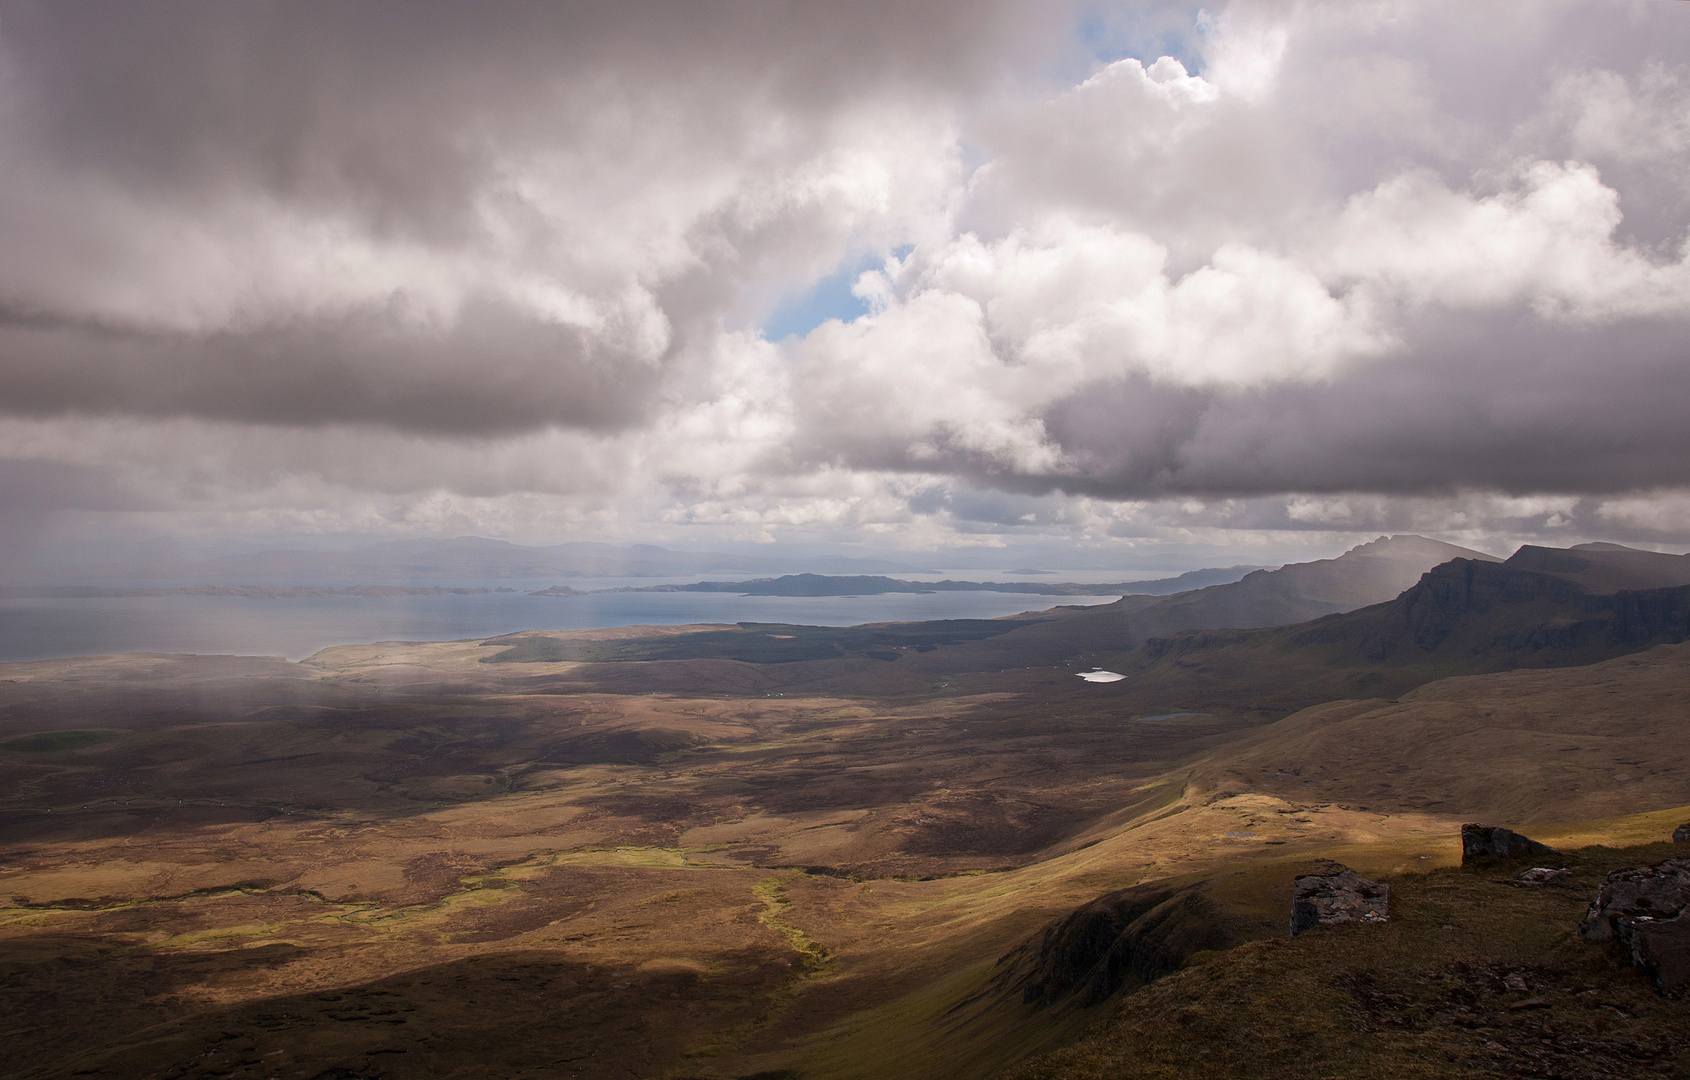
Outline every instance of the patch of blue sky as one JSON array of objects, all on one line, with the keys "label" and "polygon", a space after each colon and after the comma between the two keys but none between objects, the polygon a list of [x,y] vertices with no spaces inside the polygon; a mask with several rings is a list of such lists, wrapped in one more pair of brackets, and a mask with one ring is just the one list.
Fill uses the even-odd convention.
[{"label": "patch of blue sky", "polygon": [[[885,255],[876,254],[848,264],[782,301],[764,322],[761,334],[766,341],[777,342],[793,336],[804,337],[817,327],[832,319],[849,322],[869,312],[868,305],[851,291],[857,279],[865,271],[884,265]],[[890,253],[893,257],[902,258],[912,249],[904,245]]]},{"label": "patch of blue sky", "polygon": [[1080,47],[1096,61],[1107,64],[1131,57],[1138,59],[1147,66],[1162,56],[1171,56],[1182,64],[1190,75],[1201,75],[1204,67],[1200,45],[1202,8],[1185,0],[1092,8],[1075,23],[1075,38]]}]

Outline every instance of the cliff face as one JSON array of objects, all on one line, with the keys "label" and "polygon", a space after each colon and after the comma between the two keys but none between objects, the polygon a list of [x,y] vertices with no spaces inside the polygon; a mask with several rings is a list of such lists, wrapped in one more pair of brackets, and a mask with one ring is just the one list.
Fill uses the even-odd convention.
[{"label": "cliff face", "polygon": [[1035,952],[1030,948],[1013,969],[1023,1002],[1045,1004],[1066,1000],[1083,1008],[1107,999],[1123,988],[1142,985],[1179,969],[1192,954],[1205,950],[1228,948],[1237,943],[1240,927],[1207,894],[1202,885],[1180,887],[1142,886],[1108,894],[1080,908],[1046,930]]},{"label": "cliff face", "polygon": [[1529,557],[1497,565],[1458,558],[1433,569],[1385,610],[1361,642],[1361,656],[1376,662],[1409,662],[1442,652],[1450,659],[1500,653],[1525,663],[1529,654],[1552,653],[1565,656],[1540,658],[1554,663],[1584,663],[1657,644],[1682,641],[1690,636],[1690,585],[1594,592],[1551,568],[1562,567],[1581,577],[1589,571],[1583,560],[1544,558],[1568,554],[1528,549]]},{"label": "cliff face", "polygon": [[1386,601],[1412,586],[1428,568],[1447,560],[1496,562],[1491,556],[1418,536],[1393,536],[1356,547],[1338,558],[1284,566],[1276,571],[1257,571],[1232,584],[1208,588],[1173,597],[1153,612],[1159,622],[1151,632],[1166,633],[1174,630],[1264,627],[1286,625]]}]

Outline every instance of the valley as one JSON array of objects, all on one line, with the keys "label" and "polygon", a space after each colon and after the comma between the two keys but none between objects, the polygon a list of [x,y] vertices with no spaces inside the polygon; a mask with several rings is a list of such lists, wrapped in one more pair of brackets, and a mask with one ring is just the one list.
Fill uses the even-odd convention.
[{"label": "valley", "polygon": [[[1252,965],[1286,964],[1286,987],[1333,960],[1302,957],[1370,927],[1283,941],[1291,877],[1334,860],[1398,884],[1402,916],[1387,933],[1422,935],[1480,919],[1492,883],[1459,876],[1461,822],[1484,819],[1577,850],[1580,892],[1532,894],[1531,904],[1572,911],[1624,846],[1671,854],[1665,837],[1690,814],[1690,648],[1682,557],[1603,549],[1527,549],[1504,563],[1417,539],[1382,540],[1348,555],[1179,594],[995,619],[829,629],[755,624],[526,633],[482,640],[335,647],[299,663],[256,657],[126,655],[0,666],[0,1074],[9,1077],[415,1076],[922,1077],[1116,1075],[1091,1026],[1164,1047],[1144,1009],[1220,1011]],[[1060,928],[1097,905],[1141,917],[1135,973],[1097,984]],[[1332,1075],[1373,1060],[1347,1050],[1332,1018],[1310,1020]],[[1509,963],[1502,939],[1438,947],[1437,965]],[[1127,675],[1113,684],[1075,678],[1094,665]],[[1632,1016],[1660,1009],[1641,980]],[[1569,947],[1545,929],[1541,955]]]}]

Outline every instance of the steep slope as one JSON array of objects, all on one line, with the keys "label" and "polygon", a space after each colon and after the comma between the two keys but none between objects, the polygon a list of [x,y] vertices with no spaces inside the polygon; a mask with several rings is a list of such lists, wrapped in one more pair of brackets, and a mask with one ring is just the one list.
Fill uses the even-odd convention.
[{"label": "steep slope", "polygon": [[1225,704],[1273,715],[1340,698],[1392,697],[1444,676],[1538,668],[1587,665],[1690,638],[1690,585],[1681,584],[1686,566],[1681,558],[1608,546],[1572,550],[1525,548],[1503,564],[1462,558],[1435,567],[1393,601],[1292,626],[1251,630],[1206,630],[1153,637],[1128,654],[1109,658],[1113,667],[1172,700]]},{"label": "steep slope", "polygon": [[1690,691],[1690,643],[1680,643],[1583,667],[1515,671],[1437,679],[1394,700],[1335,701],[1315,706],[1256,730],[1218,753],[1196,771],[1200,784],[1211,789],[1268,793],[1287,798],[1365,806],[1378,813],[1426,812],[1511,824],[1611,817],[1680,803],[1690,796],[1690,738],[1682,731],[1685,703]]},{"label": "steep slope", "polygon": [[1055,612],[993,639],[937,651],[920,659],[919,667],[932,675],[958,670],[985,670],[1080,663],[1126,664],[1125,655],[1151,639],[1193,630],[1244,629],[1297,625],[1335,612],[1344,612],[1394,598],[1437,564],[1456,558],[1489,563],[1491,556],[1416,536],[1395,536],[1362,545],[1334,559],[1287,565],[1278,570],[1253,572],[1237,582],[1164,597],[1129,595],[1112,604]]},{"label": "steep slope", "polygon": [[1156,611],[1155,618],[1164,625],[1181,629],[1244,628],[1286,625],[1387,601],[1414,585],[1428,569],[1456,558],[1491,564],[1500,561],[1489,555],[1418,536],[1387,536],[1357,547],[1334,559],[1287,565],[1278,570],[1253,572],[1234,584],[1203,589],[1172,598]]},{"label": "steep slope", "polygon": [[1565,859],[1573,870],[1565,882],[1549,888],[1523,889],[1506,874],[1453,868],[1393,877],[1391,921],[1381,925],[1352,924],[1251,943],[1159,981],[1124,1000],[1118,1012],[1077,1043],[1009,1071],[1010,1080],[1090,1080],[1321,1077],[1572,1077],[1626,1080],[1643,1075],[1682,1076],[1690,1045],[1681,1002],[1665,999],[1643,978],[1573,932],[1604,875],[1614,868],[1659,861],[1683,846],[1659,843],[1626,849],[1588,848]]},{"label": "steep slope", "polygon": [[[1255,730],[1196,764],[1177,803],[1135,823],[1105,844],[1217,815],[1191,834],[1221,864],[1194,874],[1154,878],[1108,892],[1052,921],[997,960],[989,987],[973,1000],[985,1039],[1114,1015],[1087,1038],[1014,1073],[1021,1080],[1119,1076],[1344,1075],[1436,1075],[1445,1050],[1468,1054],[1485,1042],[1507,1046],[1523,1075],[1624,1076],[1631,1050],[1592,1040],[1577,1028],[1600,1013],[1565,1014],[1593,986],[1634,1014],[1668,1015],[1649,984],[1570,932],[1605,872],[1618,865],[1682,854],[1683,845],[1656,844],[1650,854],[1614,850],[1617,845],[1664,838],[1683,817],[1690,744],[1679,724],[1690,679],[1690,643],[1581,668],[1500,673],[1438,680],[1396,701],[1332,701]],[[1320,869],[1332,857],[1392,884],[1392,931],[1344,927],[1285,941],[1291,877]],[[1458,858],[1458,823],[1465,819],[1516,825],[1568,852],[1553,865],[1574,867],[1571,878],[1541,891],[1518,886],[1507,872],[1437,868]],[[1556,1039],[1561,1059],[1609,1055],[1613,1071],[1530,1071],[1544,1033],[1507,1006],[1549,993],[1564,1034],[1587,1040],[1580,1049]],[[1434,1050],[1430,1062],[1398,1046],[1373,1054],[1371,1027],[1415,1032],[1407,1050]],[[1304,1036],[1237,1047],[1236,1032],[1258,1025],[1275,1032],[1298,1027]],[[1521,971],[1531,989],[1515,993],[1503,977]]]},{"label": "steep slope", "polygon": [[1298,643],[1319,644],[1339,637],[1353,642],[1358,655],[1368,661],[1393,665],[1439,663],[1480,671],[1526,666],[1562,666],[1589,663],[1690,636],[1690,559],[1608,546],[1563,550],[1526,546],[1501,565],[1458,558],[1435,568],[1393,603],[1328,624],[1297,639]]}]

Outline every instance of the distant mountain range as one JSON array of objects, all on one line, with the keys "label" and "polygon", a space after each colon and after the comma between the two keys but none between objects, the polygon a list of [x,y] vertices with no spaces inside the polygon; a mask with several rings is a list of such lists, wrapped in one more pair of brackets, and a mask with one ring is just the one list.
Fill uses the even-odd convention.
[{"label": "distant mountain range", "polygon": [[1430,569],[1411,587],[1386,602],[1296,625],[1258,629],[1195,629],[1141,641],[1130,653],[1109,659],[1143,683],[1163,686],[1170,695],[1247,700],[1271,711],[1296,708],[1324,699],[1394,697],[1435,678],[1533,668],[1582,666],[1690,638],[1690,557],[1640,551],[1610,544],[1586,544],[1567,549],[1526,546],[1505,561],[1457,557]]},{"label": "distant mountain range", "polygon": [[[940,646],[959,646],[969,651],[964,663],[986,669],[1063,663],[1088,650],[1117,653],[1157,637],[1189,630],[1281,626],[1370,605],[1399,595],[1432,566],[1457,558],[1496,561],[1493,556],[1416,536],[1394,536],[1362,545],[1336,558],[1266,570],[1205,571],[1159,582],[1130,583],[1106,588],[1139,589],[1116,602],[1052,617],[1029,614],[1013,620],[955,620],[863,628],[784,628],[775,636],[759,626],[627,643],[548,643],[537,638],[488,660],[510,662],[568,659],[734,659],[757,663],[823,660],[851,654],[896,661],[905,647],[923,655],[920,665],[949,662],[924,656]],[[837,592],[798,592],[804,588],[870,591],[890,584],[902,591],[934,591],[934,586],[882,578],[834,578],[800,575],[766,582],[705,583],[661,589],[747,592],[753,589],[785,590],[761,595],[841,595]],[[1205,574],[1239,575],[1239,580],[1197,588],[1190,587]],[[1007,584],[963,582],[952,587],[1007,589]],[[1044,591],[1052,586],[1026,583],[1015,591]],[[1102,586],[1075,586],[1094,591]]]},{"label": "distant mountain range", "polygon": [[1081,650],[1114,653],[1135,648],[1154,638],[1196,630],[1235,630],[1289,626],[1391,600],[1416,583],[1432,567],[1454,559],[1499,563],[1495,556],[1414,535],[1396,535],[1361,545],[1336,558],[1288,565],[1275,570],[1257,570],[1236,581],[1163,596],[1128,594],[1114,604],[1102,605],[1043,626],[1028,627],[1014,635],[1018,659],[1025,663],[1052,663],[1067,660]]},{"label": "distant mountain range", "polygon": [[1396,535],[1358,546],[1336,558],[1288,565],[1272,571],[1263,570],[1248,574],[1234,584],[1204,589],[1158,605],[1150,621],[1164,627],[1184,629],[1265,627],[1293,624],[1390,600],[1412,585],[1430,568],[1453,559],[1495,563],[1502,560],[1484,553],[1414,535]]},{"label": "distant mountain range", "polygon": [[[593,640],[531,632],[488,641],[488,663],[576,661],[593,665],[579,676],[594,685],[676,689],[701,676],[695,662],[740,661],[748,669],[711,676],[800,692],[882,695],[921,693],[961,678],[998,688],[1100,665],[1128,677],[1102,690],[1122,707],[1152,714],[1184,708],[1274,719],[1327,700],[1394,698],[1437,678],[1533,667],[1572,667],[1690,638],[1690,556],[1663,555],[1601,543],[1562,549],[1524,547],[1507,560],[1410,535],[1376,540],[1333,559],[1254,572],[1235,582],[1163,596],[1127,594],[1114,603],[986,620],[954,620],[838,628],[751,624],[657,637]],[[681,662],[623,668],[626,660]],[[1040,693],[1081,694],[1047,687]]]},{"label": "distant mountain range", "polygon": [[[1097,584],[1066,582],[990,582],[962,581],[916,582],[881,576],[802,573],[773,578],[742,581],[706,581],[689,584],[634,587],[606,591],[735,593],[741,595],[804,597],[874,595],[892,593],[924,594],[942,592],[985,591],[1050,596],[1096,596],[1116,594],[1167,595],[1235,581],[1264,568],[1249,566],[1196,570],[1170,578],[1146,581]],[[579,595],[575,590],[552,588],[533,595]],[[1023,570],[1010,573],[1035,573]]]},{"label": "distant mountain range", "polygon": [[1393,602],[1312,626],[1297,638],[1299,644],[1317,645],[1339,640],[1360,660],[1390,664],[1446,663],[1481,670],[1590,664],[1657,643],[1683,641],[1690,633],[1690,557],[1641,551],[1610,544],[1586,544],[1563,550],[1526,545],[1501,564],[1458,559],[1434,568]]}]

